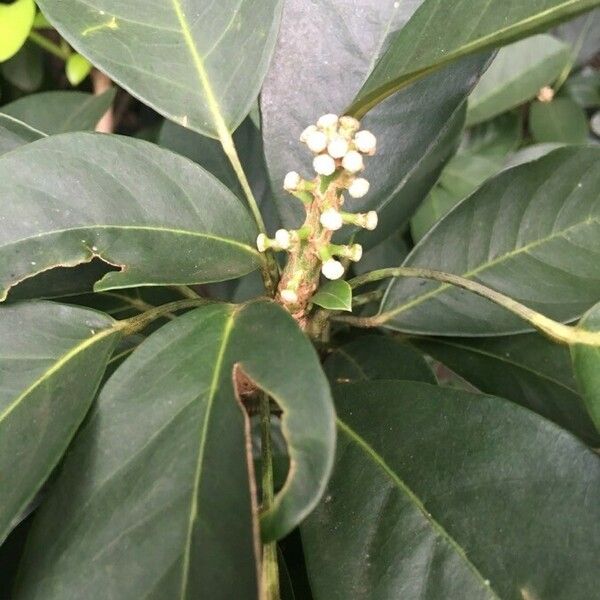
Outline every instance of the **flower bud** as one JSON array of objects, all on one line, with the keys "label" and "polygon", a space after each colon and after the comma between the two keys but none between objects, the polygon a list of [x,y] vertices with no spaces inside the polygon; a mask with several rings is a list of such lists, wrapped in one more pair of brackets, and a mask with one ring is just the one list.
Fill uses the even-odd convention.
[{"label": "flower bud", "polygon": [[368,230],[373,230],[377,228],[378,222],[378,214],[374,211],[369,211],[365,216],[365,221],[364,228]]},{"label": "flower bud", "polygon": [[260,253],[265,252],[270,246],[268,237],[263,233],[260,233],[257,238],[256,243],[257,248]]},{"label": "flower bud", "polygon": [[348,257],[351,261],[356,262],[360,261],[362,257],[363,253],[363,247],[359,244],[353,244],[349,249]]},{"label": "flower bud", "polygon": [[285,303],[292,304],[297,302],[298,298],[297,294],[294,290],[290,289],[285,289],[281,290],[280,295],[282,299]]},{"label": "flower bud", "polygon": [[356,173],[360,171],[364,168],[364,164],[363,160],[362,155],[355,151],[349,151],[344,157],[342,161],[342,165],[348,172],[352,173]]},{"label": "flower bud", "polygon": [[348,151],[349,147],[347,140],[341,136],[335,135],[329,142],[327,148],[329,155],[336,159],[343,158]]},{"label": "flower bud", "polygon": [[340,118],[339,121],[340,128],[348,131],[352,133],[356,132],[360,127],[360,122],[352,116],[346,115]]},{"label": "flower bud", "polygon": [[349,185],[348,191],[351,197],[356,198],[362,198],[368,193],[370,186],[369,182],[363,178],[357,178]]},{"label": "flower bud", "polygon": [[329,259],[322,264],[322,273],[327,279],[334,280],[340,279],[344,273],[344,268],[342,264],[338,261],[334,259]]},{"label": "flower bud", "polygon": [[316,172],[320,175],[327,176],[331,175],[335,172],[336,168],[335,160],[327,154],[320,154],[314,158],[313,162],[313,166]]},{"label": "flower bud", "polygon": [[315,125],[311,125],[306,128],[303,131],[300,137],[300,141],[304,143],[306,143],[310,134],[317,131],[317,127]]},{"label": "flower bud", "polygon": [[540,102],[545,103],[551,102],[554,98],[555,92],[552,87],[548,86],[544,86],[544,87],[540,89],[538,93],[537,98]]},{"label": "flower bud", "polygon": [[324,151],[327,147],[328,141],[326,134],[320,131],[316,130],[308,134],[306,141],[307,145],[311,151],[317,154]]},{"label": "flower bud", "polygon": [[278,229],[275,234],[275,240],[280,249],[285,250],[289,249],[291,242],[291,236],[289,231],[284,229]]},{"label": "flower bud", "polygon": [[340,229],[343,225],[342,215],[334,208],[328,208],[321,214],[320,218],[320,222],[323,227],[331,231],[335,231]]},{"label": "flower bud", "polygon": [[337,127],[339,119],[337,115],[333,114],[327,114],[320,117],[317,122],[317,127],[325,129]]},{"label": "flower bud", "polygon": [[371,132],[366,130],[363,130],[356,133],[354,140],[357,149],[361,152],[368,155],[373,155],[376,150],[376,138]]},{"label": "flower bud", "polygon": [[292,192],[297,190],[301,182],[301,178],[299,174],[294,171],[290,171],[292,172],[287,173],[285,177],[283,186],[286,191]]}]

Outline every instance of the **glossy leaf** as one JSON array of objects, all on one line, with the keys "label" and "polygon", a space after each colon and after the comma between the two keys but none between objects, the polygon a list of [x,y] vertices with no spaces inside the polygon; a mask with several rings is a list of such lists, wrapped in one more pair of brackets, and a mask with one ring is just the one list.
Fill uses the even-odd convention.
[{"label": "glossy leaf", "polygon": [[216,4],[203,0],[172,0],[150,4],[142,0],[78,0],[75,5],[59,0],[40,0],[39,5],[49,20],[72,46],[124,88],[166,117],[207,135],[218,138],[220,129],[234,130],[248,113],[259,91],[275,43],[282,0],[223,0]]},{"label": "glossy leaf", "polygon": [[349,284],[345,280],[328,281],[321,286],[315,295],[311,299],[312,303],[329,310],[352,311],[352,290]]},{"label": "glossy leaf", "polygon": [[[591,307],[600,296],[600,274],[597,267],[600,250],[600,148],[572,147],[559,149],[536,161],[505,171],[485,184],[442,219],[414,249],[405,262],[406,266],[425,267],[456,274],[479,281],[554,319],[571,321]],[[527,327],[516,317],[486,300],[448,286],[412,278],[392,280],[382,302],[382,310],[395,312],[386,325],[396,330],[437,335],[492,335],[526,331]]]},{"label": "glossy leaf", "polygon": [[529,125],[535,141],[539,143],[550,143],[579,144],[585,142],[589,132],[589,128],[586,115],[582,108],[573,101],[567,98],[558,98],[550,102],[534,102],[530,108]]},{"label": "glossy leaf", "polygon": [[18,52],[25,42],[33,24],[35,13],[35,5],[33,0],[14,0],[6,4],[0,4],[0,62],[8,60]]},{"label": "glossy leaf", "polygon": [[107,597],[140,598],[149,595],[156,598],[255,598],[257,583],[255,561],[255,509],[251,494],[248,448],[249,425],[232,384],[242,371],[275,399],[283,411],[282,426],[291,461],[290,475],[271,510],[261,516],[263,534],[268,538],[283,536],[299,523],[319,500],[331,470],[335,445],[335,422],[330,392],[316,353],[288,313],[272,302],[257,302],[243,306],[211,305],[189,312],[151,335],[115,373],[101,392],[96,409],[78,435],[58,479],[40,512],[31,534],[15,598],[93,597],[100,588]]},{"label": "glossy leaf", "polygon": [[412,344],[448,367],[483,392],[507,398],[532,410],[572,432],[594,447],[600,445],[600,438],[589,417],[575,382],[568,349],[550,341],[538,334],[525,334],[516,336],[482,339],[413,339]]},{"label": "glossy leaf", "polygon": [[600,574],[595,567],[600,537],[600,464],[596,455],[575,438],[543,418],[501,399],[411,382],[372,382],[339,386],[335,392],[338,415],[338,443],[336,465],[323,501],[302,527],[303,541],[315,600],[412,598],[466,600],[552,598],[558,600],[585,600],[594,597],[600,583]]},{"label": "glossy leaf", "polygon": [[386,336],[366,335],[335,349],[330,353],[324,365],[325,372],[332,383],[348,383],[366,380],[389,380],[394,379],[418,381],[435,384],[436,379],[424,356],[409,346]]},{"label": "glossy leaf", "polygon": [[[286,1],[279,39],[271,67],[261,94],[262,125],[267,163],[284,225],[289,228],[299,225],[304,214],[301,203],[281,189],[285,174],[292,169],[313,178],[312,155],[298,139],[304,128],[326,113],[342,113],[371,69],[375,58],[385,46],[389,32],[402,27],[414,11],[420,1],[368,0],[356,4],[338,0],[320,0],[308,4],[303,0]],[[356,240],[367,249],[384,240],[406,223],[437,178],[445,162],[454,150],[463,125],[464,114],[462,105],[487,61],[487,57],[478,56],[459,63],[421,82],[414,88],[391,99],[364,119],[363,126],[378,135],[377,156],[367,160],[365,175],[372,185],[369,193],[362,199],[347,198],[348,211],[378,210],[380,219],[378,228],[373,232],[343,230],[346,239],[356,232]],[[299,26],[298,23],[313,23],[319,26]]]},{"label": "glossy leaf", "polygon": [[234,278],[254,270],[259,262],[259,253],[254,249],[255,227],[243,205],[228,189],[194,163],[151,144],[129,138],[85,133],[75,133],[45,139],[5,155],[0,160],[0,190],[3,200],[0,210],[0,298],[19,282],[49,269],[86,263],[96,257],[122,270],[109,272],[95,286],[96,291],[143,285],[189,284]]},{"label": "glossy leaf", "polygon": [[45,136],[45,134],[33,128],[19,120],[11,116],[0,113],[0,156],[20,146],[33,142]]},{"label": "glossy leaf", "polygon": [[91,310],[46,302],[33,302],[0,307],[0,335],[4,343],[0,355],[0,479],[0,541],[4,539],[18,518],[59,461],[84,417],[91,403],[113,349],[121,335],[113,318]]},{"label": "glossy leaf", "polygon": [[[600,432],[600,348],[590,346],[576,345],[571,348],[571,352],[576,376],[586,404],[589,413],[598,431]],[[595,331],[600,331],[600,304],[597,304],[587,313],[581,321],[579,326],[588,330]]]},{"label": "glossy leaf", "polygon": [[23,97],[2,107],[2,112],[16,118],[49,135],[82,130],[92,130],[113,102],[116,90],[112,89],[100,95],[94,95],[82,92],[60,91],[44,92]]},{"label": "glossy leaf", "polygon": [[459,58],[513,42],[599,5],[598,0],[537,0],[525,2],[521,0],[504,0],[500,2],[490,2],[486,0],[463,0],[448,7],[444,0],[425,0],[417,10],[407,26],[392,36],[386,49],[354,101],[350,110],[357,115],[363,115],[390,95],[426,75]]},{"label": "glossy leaf", "polygon": [[533,36],[501,49],[489,68],[482,77],[470,96],[466,123],[470,125],[485,121],[534,98],[542,87],[553,83],[570,61],[571,51],[568,45],[548,35]]},{"label": "glossy leaf", "polygon": [[508,160],[505,167],[513,167],[537,160],[557,149],[562,147],[564,144],[554,143],[549,143],[547,144],[534,144],[523,148],[514,153]]},{"label": "glossy leaf", "polygon": [[5,79],[21,90],[28,92],[32,92],[36,90],[41,86],[44,75],[44,67],[42,50],[31,42],[27,42],[17,54],[0,66],[0,70]]},{"label": "glossy leaf", "polygon": [[69,83],[73,86],[79,85],[89,74],[92,68],[91,63],[84,57],[77,53],[74,53],[70,55],[65,64],[65,72]]}]

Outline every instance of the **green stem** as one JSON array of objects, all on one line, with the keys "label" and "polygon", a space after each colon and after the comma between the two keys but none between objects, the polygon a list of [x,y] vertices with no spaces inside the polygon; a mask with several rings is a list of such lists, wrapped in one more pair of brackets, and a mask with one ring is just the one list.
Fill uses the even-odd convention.
[{"label": "green stem", "polygon": [[[505,295],[476,282],[456,275],[422,268],[399,267],[378,270],[357,277],[349,281],[350,287],[355,288],[365,284],[392,277],[412,277],[437,281],[470,291],[503,307],[524,320],[556,342],[566,344],[580,344],[600,347],[600,332],[592,332],[559,323],[533,310]],[[348,323],[358,327],[377,327],[384,324],[402,311],[403,306],[389,311],[381,313],[373,317],[360,317],[340,316],[334,317],[335,321]]]},{"label": "green stem", "polygon": [[[272,452],[270,403],[268,394],[262,392],[260,403],[261,442],[262,496],[262,511],[270,509],[274,500],[274,486]],[[261,600],[280,600],[279,578],[277,556],[277,545],[275,541],[263,545],[261,572]]]},{"label": "green stem", "polygon": [[361,306],[375,301],[379,301],[383,295],[383,290],[375,290],[353,297],[352,304],[353,307]]},{"label": "green stem", "polygon": [[66,61],[69,57],[71,53],[69,48],[63,49],[60,45],[56,44],[51,40],[45,36],[33,30],[28,35],[29,40],[60,59]]},{"label": "green stem", "polygon": [[185,298],[191,299],[195,299],[200,298],[200,295],[196,293],[193,289],[188,286],[182,285],[177,286],[173,286],[173,289],[179,293]]}]

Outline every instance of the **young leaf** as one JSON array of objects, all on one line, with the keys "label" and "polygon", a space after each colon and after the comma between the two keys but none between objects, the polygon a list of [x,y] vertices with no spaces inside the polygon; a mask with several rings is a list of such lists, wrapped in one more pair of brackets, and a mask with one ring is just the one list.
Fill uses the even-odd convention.
[{"label": "young leaf", "polygon": [[567,98],[558,98],[550,102],[534,102],[530,108],[529,123],[532,134],[536,142],[541,143],[581,144],[585,142],[589,133],[588,121],[584,110],[572,100]]},{"label": "young leaf", "polygon": [[94,95],[82,92],[68,91],[58,91],[44,92],[23,97],[3,106],[2,112],[20,120],[37,129],[49,135],[82,130],[92,130],[113,102],[116,91],[112,89],[100,95]]},{"label": "young leaf", "polygon": [[324,367],[325,372],[332,383],[347,383],[366,380],[387,380],[396,379],[418,381],[435,384],[436,378],[423,355],[410,347],[386,336],[367,335],[333,350],[327,358]]},{"label": "young leaf", "polygon": [[[600,348],[590,346],[576,345],[571,347],[571,353],[576,376],[580,387],[589,413],[598,431],[600,431]],[[583,318],[580,323],[580,327],[589,330],[596,331],[600,331],[600,304],[596,304]]]},{"label": "young leaf", "polygon": [[247,388],[246,375],[275,399],[283,411],[282,426],[291,461],[290,474],[272,509],[261,517],[264,538],[281,537],[297,525],[318,502],[329,476],[335,448],[335,417],[328,384],[321,370],[316,352],[288,313],[274,303],[261,301],[240,306],[212,305],[191,311],[152,334],[119,368],[101,392],[96,409],[76,439],[58,479],[35,521],[22,567],[16,598],[94,597],[100,588],[107,597],[140,598],[150,595],[157,598],[256,598],[256,584],[254,519],[247,446],[248,422],[234,392],[234,378]]},{"label": "young leaf", "polygon": [[[405,262],[406,266],[433,268],[479,281],[554,319],[573,320],[584,312],[600,298],[600,278],[595,257],[600,255],[600,149],[589,147],[559,149],[534,162],[505,171],[485,184],[442,219],[416,246]],[[385,325],[397,330],[435,335],[478,335],[505,334],[528,330],[519,319],[488,301],[449,286],[410,278],[392,280],[382,302],[382,311],[393,315]]]},{"label": "young leaf", "polygon": [[329,310],[333,310],[352,311],[352,290],[349,285],[345,280],[338,280],[334,281],[329,281],[319,288],[318,292],[312,298],[312,303]]},{"label": "young leaf", "polygon": [[112,352],[120,337],[120,330],[112,318],[91,310],[46,302],[31,302],[0,307],[0,335],[4,345],[0,353],[0,475],[2,482],[0,489],[0,540],[4,540],[15,522],[59,461],[88,410]]},{"label": "young leaf", "polygon": [[549,35],[536,35],[501,49],[489,68],[484,74],[470,96],[468,105],[467,124],[471,125],[485,121],[517,106],[535,97],[541,88],[554,82],[569,63],[571,56],[570,47]]},{"label": "young leaf", "polygon": [[525,334],[516,336],[481,339],[450,339],[446,338],[432,339],[414,339],[410,342],[424,352],[444,364],[483,392],[507,398],[532,410],[572,432],[594,447],[600,445],[600,438],[591,421],[574,379],[568,349],[552,342],[539,334]]},{"label": "young leaf", "polygon": [[0,156],[18,147],[35,141],[45,136],[45,134],[31,127],[25,123],[11,116],[0,113]]},{"label": "young leaf", "polygon": [[275,42],[282,0],[223,0],[213,3],[202,0],[171,0],[150,4],[142,0],[92,0],[76,2],[76,7],[61,0],[40,0],[39,5],[52,24],[74,48],[131,93],[166,117],[206,135],[218,137],[221,129],[234,131],[248,113],[259,92]]},{"label": "young leaf", "polygon": [[33,24],[35,13],[35,5],[33,0],[15,0],[7,4],[0,4],[0,62],[8,60],[18,52],[25,42]]},{"label": "young leaf", "polygon": [[425,0],[417,10],[407,26],[392,36],[385,52],[379,60],[349,110],[357,116],[362,116],[390,95],[456,59],[515,41],[599,5],[598,0],[541,0],[534,2],[524,2],[520,0],[504,0],[500,2],[490,2],[486,0],[462,0],[449,7],[444,0]]},{"label": "young leaf", "polygon": [[73,53],[68,58],[65,65],[65,72],[69,83],[73,86],[79,85],[89,74],[92,68],[91,63],[84,57],[77,53]]},{"label": "young leaf", "polygon": [[599,550],[600,495],[600,464],[596,455],[575,438],[539,416],[501,399],[413,382],[371,382],[338,386],[335,393],[338,416],[338,443],[336,465],[323,501],[302,527],[303,541],[315,600],[407,598],[489,600],[504,598],[550,598],[568,600],[593,598],[600,583],[600,574],[595,565]]},{"label": "young leaf", "polygon": [[109,273],[96,284],[96,291],[143,285],[189,284],[234,278],[254,270],[259,263],[260,256],[254,248],[255,228],[244,206],[229,190],[194,163],[151,144],[129,138],[83,133],[75,133],[53,137],[22,147],[0,158],[0,193],[3,198],[0,209],[0,298],[4,298],[10,288],[25,279],[54,267],[74,266],[98,258],[122,269]]},{"label": "young leaf", "polygon": [[[371,69],[374,60],[386,43],[388,33],[404,25],[415,9],[415,2],[396,2],[392,0],[362,0],[360,8],[343,0],[323,0],[309,5],[303,0],[288,0],[285,5],[280,35],[272,64],[261,95],[262,123],[266,157],[273,189],[277,195],[280,215],[286,228],[297,226],[303,214],[302,205],[284,192],[282,186],[285,174],[292,170],[312,178],[312,154],[298,141],[302,131],[324,113],[342,113]],[[378,210],[380,216],[378,228],[373,232],[359,232],[356,240],[367,249],[383,240],[405,224],[437,178],[444,163],[454,150],[464,122],[463,103],[475,83],[487,59],[480,56],[454,65],[392,99],[364,119],[363,126],[378,137],[377,155],[368,160],[366,176],[371,184],[369,193],[362,199],[347,198],[347,204],[352,211]],[[306,28],[297,25],[308,20],[320,25]],[[346,228],[343,233],[348,238],[352,234],[352,228]]]}]

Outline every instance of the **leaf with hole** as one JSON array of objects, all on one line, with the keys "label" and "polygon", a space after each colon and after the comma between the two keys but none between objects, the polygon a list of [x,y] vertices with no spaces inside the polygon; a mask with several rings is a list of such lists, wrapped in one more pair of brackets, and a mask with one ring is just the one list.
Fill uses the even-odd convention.
[{"label": "leaf with hole", "polygon": [[323,501],[301,528],[314,600],[411,598],[476,600],[506,598],[552,598],[558,600],[587,600],[594,597],[600,583],[600,574],[595,565],[600,546],[600,463],[594,452],[556,425],[510,402],[497,398],[437,387],[422,383],[381,381],[338,386],[335,391],[338,420],[338,443],[335,468]]},{"label": "leaf with hole", "polygon": [[[536,161],[505,171],[485,184],[443,218],[415,247],[405,262],[406,266],[436,269],[478,281],[554,319],[568,321],[580,316],[595,303],[600,295],[600,275],[597,266],[600,255],[600,149],[591,147],[571,147],[556,150]],[[488,301],[447,285],[411,278],[391,280],[381,306],[383,312],[391,312],[387,327],[412,333],[469,336],[504,334],[527,331],[528,327],[514,315]]]}]

